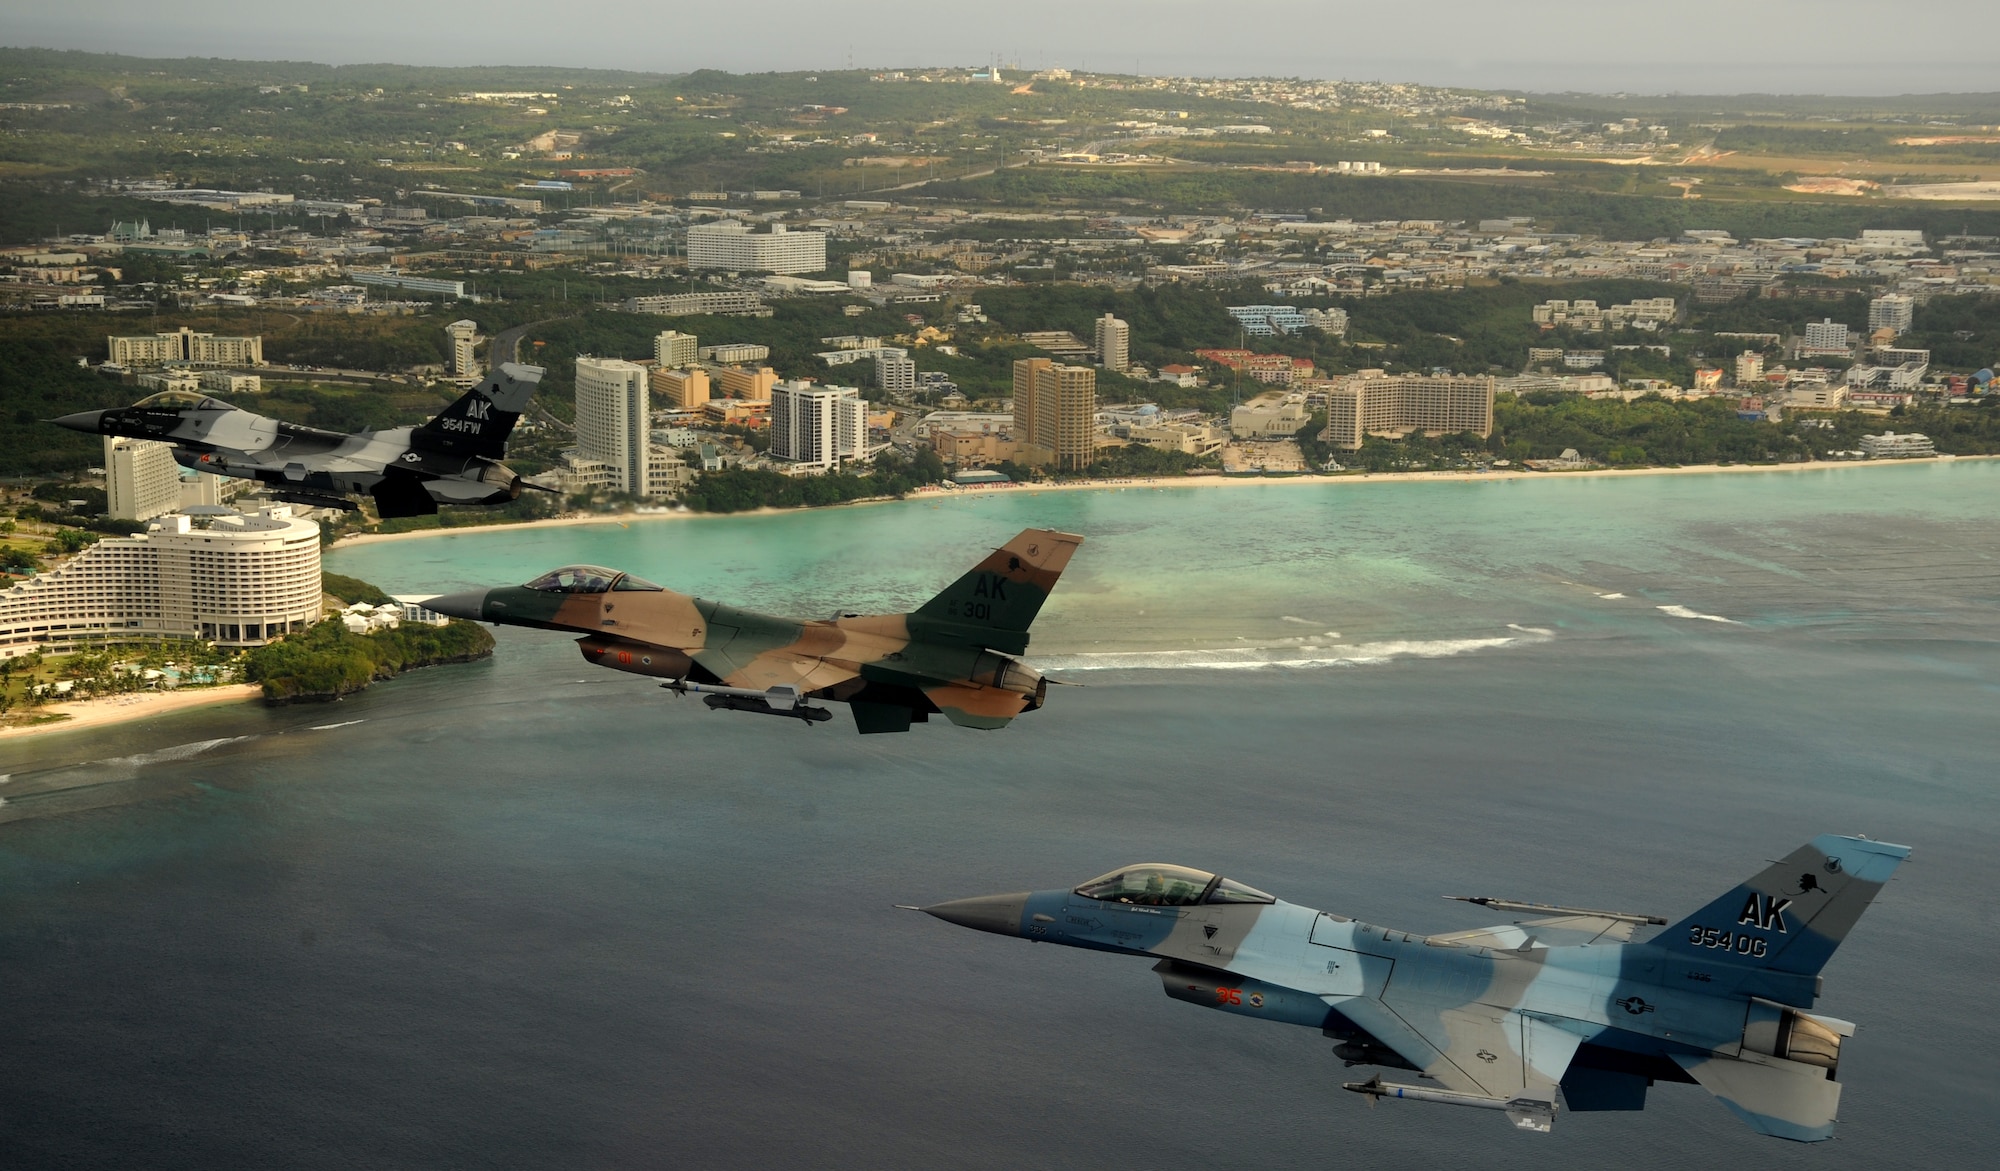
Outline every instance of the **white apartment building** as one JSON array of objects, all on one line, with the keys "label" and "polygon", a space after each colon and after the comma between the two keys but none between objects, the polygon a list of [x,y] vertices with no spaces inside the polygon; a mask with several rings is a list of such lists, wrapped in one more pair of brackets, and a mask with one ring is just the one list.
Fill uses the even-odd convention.
[{"label": "white apartment building", "polygon": [[1123,372],[1130,365],[1129,356],[1130,325],[1107,312],[1096,321],[1094,347],[1099,365],[1108,370]]},{"label": "white apartment building", "polygon": [[1879,435],[1863,435],[1859,441],[1861,450],[1870,458],[1917,458],[1934,456],[1936,451],[1932,440],[1920,433],[1909,433],[1897,434],[1891,430]]},{"label": "white apartment building", "polygon": [[1842,355],[1850,352],[1849,329],[1844,323],[1836,323],[1829,318],[1817,323],[1807,323],[1798,352],[1803,355]]},{"label": "white apartment building", "polygon": [[103,438],[108,515],[114,519],[143,521],[175,511],[181,506],[181,469],[173,456],[173,447],[165,443],[109,436]]},{"label": "white apartment building", "polygon": [[475,356],[476,347],[479,339],[477,323],[470,320],[459,320],[446,326],[445,330],[451,343],[451,358],[449,374],[453,381],[469,384],[477,382],[482,372]]},{"label": "white apartment building", "polygon": [[180,364],[203,366],[247,366],[263,364],[261,337],[218,337],[184,327],[175,332],[140,336],[108,336],[109,360],[112,364],[126,366]]},{"label": "white apartment building", "polygon": [[687,231],[686,254],[690,269],[795,273],[816,272],[826,270],[826,234],[818,231],[789,231],[782,225],[774,223],[768,233],[754,233],[749,225],[736,221],[719,221],[714,223],[691,225]]},{"label": "white apartment building", "polygon": [[1760,382],[1764,373],[1764,356],[1761,352],[1747,350],[1738,354],[1735,361],[1735,385],[1740,388],[1750,387]]},{"label": "white apartment building", "polygon": [[1603,311],[1603,321],[1607,328],[1617,328],[1628,325],[1641,330],[1654,330],[1673,321],[1678,311],[1676,299],[1672,297],[1638,299],[1624,304],[1611,306]]},{"label": "white apartment building", "polygon": [[675,368],[690,365],[698,359],[697,337],[668,329],[655,337],[655,361],[660,368]]},{"label": "white apartment building", "polygon": [[261,376],[253,374],[247,374],[224,370],[203,370],[198,377],[198,384],[201,389],[228,396],[259,393],[261,389]]},{"label": "white apartment building", "polygon": [[910,393],[915,390],[917,371],[914,361],[907,357],[883,353],[877,355],[874,365],[876,385],[887,393]]},{"label": "white apartment building", "polygon": [[611,489],[617,492],[640,496],[647,494],[650,414],[647,368],[632,362],[617,359],[578,357],[575,366],[575,429],[581,458],[602,463],[612,469]]},{"label": "white apartment building", "polygon": [[1491,376],[1465,377],[1404,375],[1388,376],[1379,370],[1367,370],[1336,382],[1314,384],[1308,397],[1324,396],[1328,411],[1328,423],[1321,438],[1345,450],[1359,450],[1367,434],[1406,434],[1415,430],[1434,435],[1471,432],[1483,438],[1491,436],[1496,385]]},{"label": "white apartment building", "polygon": [[772,390],[770,455],[818,470],[836,469],[844,462],[865,457],[867,434],[867,405],[853,388],[822,386],[804,382],[790,381],[778,383]]},{"label": "white apartment building", "polygon": [[623,305],[625,311],[669,316],[690,315],[751,315],[765,313],[761,297],[756,292],[736,291],[715,291],[643,296],[628,299]]},{"label": "white apartment building", "polygon": [[248,516],[223,509],[202,510],[206,515],[173,514],[157,519],[144,535],[100,540],[60,567],[0,591],[0,658],[114,642],[166,638],[201,639],[232,646],[255,646],[304,628],[319,618],[321,599],[320,531],[317,523],[293,517],[290,507],[279,505]]},{"label": "white apartment building", "polygon": [[1887,328],[1899,335],[1909,331],[1913,325],[1915,301],[1910,295],[1891,293],[1872,299],[1869,306],[1868,327],[1871,333],[1876,329]]}]

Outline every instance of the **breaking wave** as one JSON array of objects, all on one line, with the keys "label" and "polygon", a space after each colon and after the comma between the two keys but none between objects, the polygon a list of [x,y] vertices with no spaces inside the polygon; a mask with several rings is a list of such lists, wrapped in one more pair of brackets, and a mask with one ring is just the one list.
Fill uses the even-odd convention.
[{"label": "breaking wave", "polygon": [[1273,646],[1198,650],[1103,652],[1048,656],[1037,660],[1037,667],[1051,671],[1162,669],[1222,670],[1292,669],[1374,665],[1404,658],[1439,658],[1545,640],[1553,635],[1537,628],[1509,627],[1520,632],[1513,636],[1468,639],[1394,640],[1349,645],[1281,647]]},{"label": "breaking wave", "polygon": [[225,745],[251,739],[251,736],[235,736],[198,741],[164,748],[150,752],[106,759],[98,763],[115,766],[138,767],[186,760]]},{"label": "breaking wave", "polygon": [[1655,608],[1670,616],[1686,619],[1701,620],[1726,624],[1741,624],[1733,620],[1722,616],[1702,613],[1681,605],[1660,605]]},{"label": "breaking wave", "polygon": [[309,730],[331,730],[356,725],[366,721],[358,719],[331,724],[311,726]]}]

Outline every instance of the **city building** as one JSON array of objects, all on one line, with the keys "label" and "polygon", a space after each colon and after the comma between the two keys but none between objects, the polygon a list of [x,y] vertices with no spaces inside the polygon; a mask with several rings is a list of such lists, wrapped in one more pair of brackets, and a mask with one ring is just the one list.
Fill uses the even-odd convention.
[{"label": "city building", "polygon": [[264,364],[261,337],[220,337],[183,327],[175,332],[126,337],[108,336],[110,364],[128,367],[156,365],[233,366],[256,366]]},{"label": "city building", "polygon": [[1890,293],[1872,299],[1869,306],[1868,327],[1871,332],[1877,329],[1887,328],[1897,335],[1907,332],[1913,327],[1915,301],[1910,295]]},{"label": "city building", "polygon": [[692,225],[687,230],[686,256],[689,268],[736,271],[756,271],[786,274],[824,271],[826,267],[826,233],[815,231],[788,231],[783,224],[772,224],[769,233],[754,233],[749,225],[735,220]]},{"label": "city building", "polygon": [[1014,438],[1023,445],[1023,462],[1054,465],[1060,471],[1080,470],[1092,461],[1095,453],[1096,373],[1092,367],[1063,365],[1044,358],[1017,359],[1013,368]]},{"label": "city building", "polygon": [[915,390],[917,383],[917,373],[914,361],[908,357],[883,353],[876,356],[874,369],[876,385],[887,393],[909,393]]},{"label": "city building", "polygon": [[610,489],[635,496],[646,494],[650,417],[647,367],[617,359],[578,357],[575,363],[575,429],[578,453],[583,459],[601,462],[611,469]]},{"label": "city building", "polygon": [[1879,435],[1863,435],[1859,441],[1861,451],[1870,458],[1909,458],[1934,456],[1936,452],[1933,442],[1926,436],[1920,433],[1897,433],[1889,431]]},{"label": "city building", "polygon": [[101,539],[58,568],[39,574],[0,593],[0,658],[145,639],[200,639],[231,646],[256,646],[304,628],[319,618],[321,601],[321,534],[317,523],[293,517],[290,507],[279,505],[248,516],[220,507],[158,517],[142,535]]},{"label": "city building", "polygon": [[701,347],[696,355],[701,360],[727,364],[743,364],[766,361],[771,351],[768,345],[752,343],[728,343]]},{"label": "city building", "polygon": [[622,304],[626,312],[671,316],[694,315],[767,315],[760,294],[744,291],[716,291],[632,297]]},{"label": "city building", "polygon": [[930,433],[931,448],[944,463],[964,468],[977,468],[1000,462],[1017,461],[1021,454],[1021,444],[1003,435],[987,432],[934,429]]},{"label": "city building", "polygon": [[432,294],[457,299],[465,299],[465,282],[454,280],[420,277],[402,273],[391,268],[380,271],[351,271],[347,278],[357,284],[400,289],[411,292]]},{"label": "city building", "polygon": [[769,402],[778,379],[774,370],[767,366],[743,366],[712,365],[706,368],[712,377],[717,390],[724,396],[754,402]]},{"label": "city building", "polygon": [[1850,353],[1851,347],[1848,327],[1842,323],[1836,323],[1829,318],[1817,323],[1807,323],[1797,351],[1802,356],[1843,356]]},{"label": "city building", "polygon": [[143,521],[175,511],[181,506],[181,469],[173,456],[173,446],[163,443],[105,435],[103,439],[108,515],[119,520]]},{"label": "city building", "polygon": [[700,368],[685,368],[655,367],[650,374],[650,388],[675,410],[694,410],[708,402],[711,397],[711,384],[708,372]]},{"label": "city building", "polygon": [[1291,334],[1312,327],[1305,314],[1294,306],[1276,305],[1227,306],[1227,311],[1237,322],[1245,335],[1265,337]]},{"label": "city building", "polygon": [[656,365],[661,368],[675,368],[691,365],[700,358],[709,356],[699,351],[695,335],[669,330],[656,334],[654,354]]},{"label": "city building", "polygon": [[261,376],[225,370],[204,370],[198,374],[198,384],[201,389],[231,396],[260,393],[261,388]]},{"label": "city building", "polygon": [[1595,331],[1603,329],[1603,312],[1595,300],[1552,300],[1534,306],[1531,311],[1533,323],[1551,327],[1564,327],[1586,331]]},{"label": "city building", "polygon": [[1278,440],[1291,438],[1311,420],[1302,395],[1289,395],[1277,401],[1264,399],[1236,406],[1231,412],[1230,431],[1235,438],[1254,440]]},{"label": "city building", "polygon": [[1123,372],[1130,364],[1129,355],[1130,328],[1128,323],[1107,312],[1095,322],[1095,339],[1094,350],[1098,364],[1108,370]]},{"label": "city building", "polygon": [[1845,386],[1826,383],[1796,383],[1789,387],[1786,397],[1786,406],[1798,409],[1836,410],[1845,404],[1847,390]]},{"label": "city building", "polygon": [[770,455],[811,469],[830,470],[866,455],[867,425],[867,405],[853,388],[831,387],[796,381],[778,382],[770,399]]},{"label": "city building", "polygon": [[1744,389],[1762,382],[1764,372],[1764,356],[1761,352],[1747,350],[1738,354],[1735,361],[1735,385]]},{"label": "city building", "polygon": [[452,381],[469,385],[478,381],[482,371],[475,355],[476,347],[480,340],[477,322],[462,319],[444,327],[452,348],[449,375]]},{"label": "city building", "polygon": [[1467,377],[1405,375],[1389,376],[1378,370],[1367,370],[1344,379],[1313,385],[1311,394],[1325,397],[1329,419],[1322,440],[1345,450],[1359,450],[1366,435],[1405,435],[1416,430],[1431,435],[1471,432],[1485,439],[1492,432],[1495,382],[1491,376]]}]

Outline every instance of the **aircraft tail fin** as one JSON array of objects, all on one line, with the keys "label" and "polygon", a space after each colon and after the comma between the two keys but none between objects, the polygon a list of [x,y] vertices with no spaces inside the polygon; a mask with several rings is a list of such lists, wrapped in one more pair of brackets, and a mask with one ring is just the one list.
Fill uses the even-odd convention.
[{"label": "aircraft tail fin", "polygon": [[1816,976],[1898,866],[1910,854],[1910,848],[1862,838],[1823,834],[1681,921],[1664,929],[1651,943],[1667,951],[1799,976]]},{"label": "aircraft tail fin", "polygon": [[1024,653],[1028,642],[1027,631],[1083,538],[1054,530],[1026,529],[909,616],[911,634],[940,641],[960,642],[1010,654]]},{"label": "aircraft tail fin", "polygon": [[493,459],[504,459],[507,440],[542,378],[544,368],[504,362],[473,388],[412,433],[412,443],[431,451]]}]

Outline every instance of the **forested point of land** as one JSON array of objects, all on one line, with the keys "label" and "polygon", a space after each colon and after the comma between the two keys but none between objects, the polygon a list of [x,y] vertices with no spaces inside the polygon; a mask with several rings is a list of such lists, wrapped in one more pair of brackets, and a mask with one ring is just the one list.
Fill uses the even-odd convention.
[{"label": "forested point of land", "polygon": [[395,628],[364,634],[351,633],[337,618],[319,622],[306,631],[249,651],[244,658],[244,679],[262,685],[267,704],[334,700],[364,689],[374,681],[422,667],[478,659],[490,655],[495,644],[492,634],[475,622],[453,620],[445,627],[406,623]]}]

